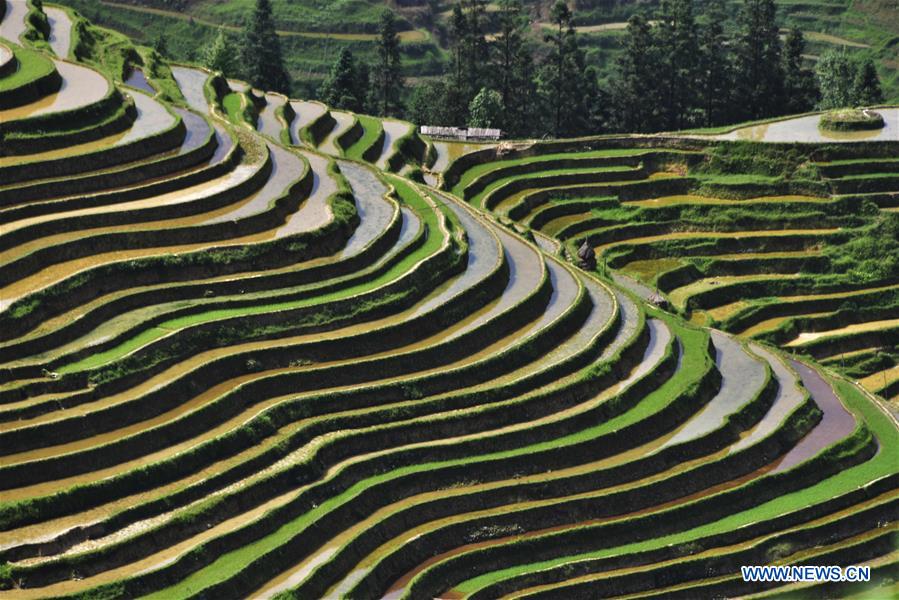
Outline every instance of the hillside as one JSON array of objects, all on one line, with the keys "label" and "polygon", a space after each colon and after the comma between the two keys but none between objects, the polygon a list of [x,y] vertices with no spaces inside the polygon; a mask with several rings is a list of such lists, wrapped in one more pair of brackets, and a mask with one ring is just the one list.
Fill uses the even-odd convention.
[{"label": "hillside", "polygon": [[[5,0],[0,8],[0,595],[5,598],[363,598],[891,598],[899,589],[899,106],[883,106],[884,127],[850,132],[821,130],[817,113],[706,131],[495,142],[430,138],[411,122],[355,113],[261,89],[190,64],[181,64],[62,5]],[[871,569],[863,581],[754,582],[743,579],[741,565],[859,565]]]},{"label": "hillside", "polygon": [[[297,95],[313,95],[342,47],[348,47],[368,61],[374,62],[373,38],[377,30],[378,13],[386,5],[398,12],[403,30],[403,53],[406,76],[413,79],[441,75],[448,62],[446,50],[451,3],[420,0],[381,2],[373,0],[344,0],[337,2],[323,2],[319,0],[293,0],[274,2],[276,24],[284,35],[282,42]],[[784,28],[796,26],[805,31],[808,42],[808,60],[813,61],[826,49],[841,48],[854,55],[875,57],[888,99],[899,102],[899,63],[896,58],[899,45],[899,25],[893,0],[841,0],[837,2],[800,2],[781,0],[778,4],[780,22]],[[218,25],[239,29],[252,7],[251,0],[100,0],[65,0],[61,3],[77,9],[97,23],[111,27],[147,44],[161,36],[165,37],[173,59],[194,60],[199,50],[212,42]],[[624,23],[635,11],[651,11],[654,3],[612,2],[605,0],[583,0],[573,3],[575,18],[589,61],[607,75],[619,53]],[[530,12],[534,43],[542,44],[543,25],[548,19],[550,0],[530,0],[525,2]],[[734,0],[728,13],[736,15],[740,2]],[[487,4],[488,17],[496,5]]]}]

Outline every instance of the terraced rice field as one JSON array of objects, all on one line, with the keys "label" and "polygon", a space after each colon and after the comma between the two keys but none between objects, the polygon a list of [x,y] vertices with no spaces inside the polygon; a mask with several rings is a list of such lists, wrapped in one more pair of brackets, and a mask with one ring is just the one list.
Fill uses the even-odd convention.
[{"label": "terraced rice field", "polygon": [[[5,113],[0,129],[28,134],[37,114],[54,142],[43,148],[11,144],[0,159],[0,585],[2,598],[276,598],[712,597],[774,593],[890,593],[896,587],[899,429],[890,399],[898,379],[893,365],[866,374],[861,388],[832,369],[829,340],[851,340],[855,368],[895,352],[895,305],[896,281],[819,276],[829,252],[876,218],[892,191],[860,191],[856,176],[882,184],[887,163],[833,155],[815,156],[828,186],[852,186],[825,196],[787,189],[703,203],[713,178],[696,170],[718,142],[644,136],[536,144],[460,146],[421,138],[412,124],[337,111],[316,103],[268,94],[255,122],[228,119],[222,98],[255,91],[189,65],[172,67],[185,104],[168,104],[133,81],[120,87],[92,68],[49,57],[64,82],[60,90]],[[866,586],[762,586],[741,581],[738,565],[771,563],[871,564],[873,580]],[[71,130],[66,111],[118,118],[117,132],[95,121]],[[753,340],[689,323],[692,311],[738,334],[768,322]],[[589,273],[569,260],[585,241],[600,261]],[[685,314],[644,302],[657,289]],[[739,212],[712,222],[704,211],[732,204]],[[864,212],[847,210],[855,195],[871,193]],[[437,187],[400,175],[420,168]],[[12,11],[0,24],[14,32],[22,11]],[[847,297],[866,309],[847,314]],[[790,357],[778,344],[809,352]]]},{"label": "terraced rice field", "polygon": [[[899,280],[894,249],[873,272],[860,273],[849,258],[854,239],[893,226],[885,241],[895,243],[895,224],[890,215],[899,202],[899,167],[895,157],[899,144],[895,131],[897,108],[883,108],[889,126],[877,134],[875,143],[856,143],[851,139],[832,140],[819,137],[815,115],[756,126],[778,135],[750,136],[760,142],[746,142],[740,133],[710,136],[607,137],[581,143],[563,141],[515,148],[500,155],[490,149],[474,150],[446,167],[442,186],[474,204],[518,222],[520,227],[560,240],[565,255],[573,259],[584,243],[595,251],[599,273],[617,276],[615,269],[644,283],[643,289],[627,284],[643,297],[655,296],[694,323],[713,326],[795,350],[826,362],[889,400],[897,401],[895,386],[882,383],[897,364],[895,319],[899,312],[894,286]],[[751,173],[745,157],[753,153],[775,157],[789,151],[798,152],[812,169],[773,176]],[[831,357],[857,351],[850,364],[830,361]],[[859,253],[857,261],[871,255],[870,249]]]}]

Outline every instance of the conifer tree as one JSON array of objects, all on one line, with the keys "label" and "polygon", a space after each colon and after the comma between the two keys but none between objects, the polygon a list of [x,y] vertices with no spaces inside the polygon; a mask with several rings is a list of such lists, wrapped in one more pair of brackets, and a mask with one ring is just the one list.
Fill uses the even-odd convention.
[{"label": "conifer tree", "polygon": [[551,10],[551,20],[557,29],[555,33],[546,35],[544,40],[553,44],[553,49],[548,59],[542,80],[544,94],[551,95],[548,104],[553,108],[552,129],[553,135],[557,137],[562,133],[562,111],[571,110],[572,106],[565,106],[567,99],[568,78],[572,75],[569,71],[570,64],[568,53],[571,45],[567,37],[575,33],[571,27],[571,11],[564,0],[557,0]]},{"label": "conifer tree", "polygon": [[500,0],[499,7],[500,30],[495,41],[496,52],[492,72],[491,81],[498,82],[498,90],[501,96],[502,118],[498,126],[511,135],[523,135],[529,128],[530,116],[535,94],[533,79],[533,61],[524,39],[527,21],[524,15],[521,0]]},{"label": "conifer tree", "polygon": [[660,7],[659,24],[656,29],[656,43],[658,47],[658,55],[664,67],[658,70],[659,77],[656,81],[660,88],[660,95],[663,100],[662,111],[665,116],[665,127],[670,130],[680,129],[696,103],[694,90],[698,71],[698,38],[693,9],[692,0],[662,0]]},{"label": "conifer tree", "polygon": [[459,125],[467,122],[467,114],[469,99],[465,71],[467,63],[466,54],[466,41],[468,37],[468,21],[460,1],[454,5],[450,23],[450,32],[452,47],[452,72],[450,85],[445,88],[445,98],[450,116],[448,123]]},{"label": "conifer tree", "polygon": [[159,34],[154,40],[153,47],[154,51],[158,54],[163,57],[168,57],[168,49],[166,37],[162,34]]},{"label": "conifer tree", "polygon": [[744,117],[755,119],[782,113],[783,73],[781,66],[781,45],[778,27],[775,20],[776,8],[773,0],[745,0],[739,17],[740,33],[736,43],[737,51],[737,67],[735,75],[735,81],[737,85],[737,95],[744,110]]},{"label": "conifer tree", "polygon": [[714,0],[707,6],[705,23],[700,26],[699,41],[699,59],[697,81],[700,98],[698,102],[703,113],[705,126],[710,127],[726,121],[730,110],[733,84],[730,46],[723,25],[725,19],[724,8],[721,0]]},{"label": "conifer tree", "polygon": [[358,65],[349,47],[344,47],[341,51],[330,72],[319,91],[319,95],[323,102],[334,107],[359,112],[363,111],[368,88],[367,82],[368,74],[363,65]]},{"label": "conifer tree", "polygon": [[803,67],[803,54],[805,50],[805,41],[802,31],[793,27],[787,37],[783,54],[784,88],[785,112],[796,113],[806,112],[812,108],[816,102],[818,93],[814,75]]},{"label": "conifer tree", "polygon": [[616,78],[614,87],[615,127],[621,130],[640,132],[650,131],[660,129],[659,112],[661,104],[655,84],[657,64],[656,51],[650,25],[642,15],[636,14],[629,19],[624,42],[624,51],[618,61]]},{"label": "conifer tree", "polygon": [[489,49],[485,38],[484,27],[487,0],[467,0],[466,14],[467,22],[465,42],[465,68],[466,92],[470,99],[479,92],[485,79],[485,69],[489,62]]},{"label": "conifer tree", "polygon": [[873,61],[868,57],[859,66],[853,84],[853,95],[854,103],[859,106],[870,106],[879,104],[883,102],[883,95],[879,78]]},{"label": "conifer tree", "polygon": [[284,66],[279,39],[275,29],[270,0],[257,0],[255,9],[245,27],[242,59],[243,67],[247,80],[255,87],[265,90],[277,91],[284,93],[288,92],[290,82]]},{"label": "conifer tree", "polygon": [[378,56],[378,66],[377,79],[380,111],[383,116],[398,116],[402,109],[401,97],[404,84],[401,69],[401,59],[399,49],[399,40],[394,13],[386,8],[381,14],[379,25]]}]

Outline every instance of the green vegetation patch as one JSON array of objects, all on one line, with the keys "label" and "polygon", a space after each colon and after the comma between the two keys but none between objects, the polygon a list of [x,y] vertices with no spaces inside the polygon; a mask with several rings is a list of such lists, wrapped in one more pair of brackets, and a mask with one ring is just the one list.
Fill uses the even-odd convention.
[{"label": "green vegetation patch", "polygon": [[829,112],[821,116],[819,123],[819,127],[823,129],[837,131],[857,131],[882,129],[885,125],[885,121],[882,115],[876,112],[863,109],[844,109]]},{"label": "green vegetation patch", "polygon": [[370,148],[382,138],[383,128],[381,120],[374,117],[359,114],[358,118],[363,128],[363,136],[353,144],[350,148],[346,150],[346,156],[352,159],[363,160],[367,150]]},{"label": "green vegetation patch", "polygon": [[0,93],[18,88],[25,84],[48,76],[56,70],[53,63],[40,52],[16,46],[9,45],[18,63],[18,69],[6,77],[0,78]]}]

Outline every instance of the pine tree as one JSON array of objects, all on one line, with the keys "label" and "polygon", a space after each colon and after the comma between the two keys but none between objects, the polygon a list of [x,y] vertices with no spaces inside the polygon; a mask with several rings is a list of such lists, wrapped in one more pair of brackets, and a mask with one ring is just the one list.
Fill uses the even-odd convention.
[{"label": "pine tree", "polygon": [[553,34],[546,34],[545,41],[553,43],[553,50],[547,62],[547,67],[544,71],[544,89],[553,95],[549,104],[553,107],[552,133],[557,137],[561,134],[562,126],[562,113],[573,108],[566,105],[566,89],[568,64],[567,55],[570,45],[567,40],[568,32],[571,27],[571,12],[564,0],[557,0],[551,10],[551,21],[557,26],[557,31]]},{"label": "pine tree", "polygon": [[698,78],[698,85],[700,97],[699,103],[703,112],[705,126],[709,127],[728,121],[733,85],[730,47],[723,26],[725,18],[724,9],[721,0],[710,2],[706,10],[707,20],[700,28]]},{"label": "pine tree", "polygon": [[500,30],[495,41],[496,52],[490,80],[499,83],[498,89],[502,102],[502,121],[497,125],[513,136],[524,134],[529,128],[530,107],[534,99],[533,62],[531,55],[525,44],[524,35],[527,24],[523,11],[521,0],[500,0],[499,7]]},{"label": "pine tree", "polygon": [[288,91],[290,82],[284,66],[279,39],[275,29],[270,0],[257,0],[254,12],[246,25],[244,35],[242,62],[247,80],[255,87],[265,90],[270,90],[284,93]]},{"label": "pine tree", "polygon": [[662,59],[664,68],[659,69],[659,78],[656,83],[660,86],[660,95],[663,99],[662,111],[665,115],[665,127],[670,130],[681,129],[696,102],[694,90],[698,71],[698,38],[693,9],[692,0],[662,0],[659,18],[659,24],[656,29],[656,42],[658,49],[658,56]]},{"label": "pine tree", "polygon": [[638,14],[629,19],[624,42],[624,51],[618,61],[614,88],[615,120],[615,128],[627,131],[652,131],[660,128],[659,109],[662,103],[658,97],[655,81],[657,68],[656,51],[650,26],[644,17]]},{"label": "pine tree", "polygon": [[803,68],[803,54],[805,50],[805,41],[802,31],[793,27],[787,37],[783,53],[784,89],[784,96],[786,112],[795,113],[806,112],[812,108],[816,102],[818,93],[816,84],[813,74],[809,71]]},{"label": "pine tree", "polygon": [[158,54],[163,57],[168,57],[168,51],[167,40],[163,34],[159,34],[154,40],[153,47],[154,51]]},{"label": "pine tree", "polygon": [[465,90],[468,98],[472,98],[478,93],[485,81],[485,68],[489,63],[489,51],[484,32],[484,25],[487,0],[467,0],[466,18],[468,22],[466,30],[465,45],[465,74],[466,86]]},{"label": "pine tree", "polygon": [[883,102],[883,95],[880,82],[877,71],[873,62],[870,58],[866,58],[859,66],[853,84],[853,97],[854,103],[858,106],[870,106],[879,104]]},{"label": "pine tree", "polygon": [[[352,53],[349,48],[344,47],[341,51],[330,72],[319,91],[319,95],[323,102],[334,107],[359,112],[363,111],[365,98],[368,92],[367,82],[363,85],[360,75],[360,70]],[[364,77],[367,81],[367,69]]]},{"label": "pine tree", "polygon": [[755,119],[782,113],[783,73],[781,66],[781,45],[778,27],[775,20],[776,14],[776,7],[773,0],[745,0],[739,17],[740,33],[737,43],[737,67],[735,75],[737,86],[737,96],[744,107],[744,117]]},{"label": "pine tree", "polygon": [[564,0],[557,0],[552,10],[552,18],[557,30],[546,35],[545,40],[551,44],[551,50],[542,66],[538,79],[538,88],[545,112],[549,117],[548,129],[555,137],[563,137],[581,134],[589,129],[591,108],[597,90],[595,81],[590,81],[586,68],[585,56],[579,45],[576,32],[573,26],[573,15]]},{"label": "pine tree", "polygon": [[382,116],[399,115],[402,109],[401,99],[404,82],[401,71],[401,59],[399,49],[399,40],[394,13],[386,8],[381,14],[379,25],[378,58],[378,71],[377,75],[378,83],[379,102]]},{"label": "pine tree", "polygon": [[467,81],[465,75],[466,61],[466,41],[468,37],[468,20],[463,11],[461,3],[454,4],[450,25],[450,32],[452,43],[452,67],[451,82],[446,89],[447,93],[445,99],[449,103],[448,107],[451,115],[449,122],[458,125],[467,122],[469,98],[467,92]]},{"label": "pine tree", "polygon": [[234,68],[234,53],[224,29],[220,28],[216,37],[212,44],[204,50],[202,61],[210,70],[223,73],[227,76],[233,74]]}]

